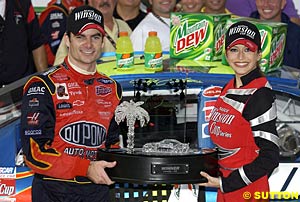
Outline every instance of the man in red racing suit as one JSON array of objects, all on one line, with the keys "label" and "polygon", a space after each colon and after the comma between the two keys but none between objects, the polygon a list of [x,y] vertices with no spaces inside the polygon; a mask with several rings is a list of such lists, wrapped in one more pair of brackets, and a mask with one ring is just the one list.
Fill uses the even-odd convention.
[{"label": "man in red racing suit", "polygon": [[[23,150],[26,158],[26,163],[35,173],[32,189],[32,201],[62,201],[67,202],[108,201],[108,184],[112,183],[107,177],[104,170],[105,167],[113,167],[116,163],[103,161],[95,161],[97,149],[117,143],[119,135],[118,126],[114,118],[114,110],[119,103],[122,95],[121,86],[114,80],[97,72],[95,68],[104,35],[103,18],[100,12],[88,6],[75,8],[70,18],[74,17],[74,13],[88,13],[88,20],[76,21],[76,25],[90,26],[79,32],[71,29],[70,51],[63,64],[42,74],[31,77],[25,85],[22,103],[21,128]],[[82,60],[78,57],[79,53],[92,59],[92,63],[85,66],[92,67],[92,72],[87,72],[73,63]],[[98,174],[95,178],[106,178],[107,181],[96,181],[87,174],[92,170]],[[77,50],[81,50],[76,57],[74,53]],[[95,20],[91,21],[90,16],[95,16]],[[87,63],[77,63],[83,66]],[[78,45],[78,49],[73,48]]]}]

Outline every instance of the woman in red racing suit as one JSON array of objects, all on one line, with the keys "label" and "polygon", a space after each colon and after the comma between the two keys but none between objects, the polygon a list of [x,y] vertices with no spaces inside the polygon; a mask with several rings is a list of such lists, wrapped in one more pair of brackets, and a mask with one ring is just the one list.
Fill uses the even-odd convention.
[{"label": "woman in red racing suit", "polygon": [[207,178],[208,182],[199,184],[200,186],[218,187],[217,202],[231,202],[256,201],[254,196],[255,192],[269,192],[268,178],[276,167],[278,166],[279,160],[278,135],[276,129],[276,112],[275,99],[270,85],[257,64],[261,57],[261,51],[260,34],[256,26],[246,21],[242,21],[232,25],[227,31],[225,40],[226,56],[228,62],[235,72],[235,77],[226,84],[210,115],[209,130],[211,138],[218,149],[220,172],[220,178],[211,177],[206,172],[201,172],[201,175]]}]

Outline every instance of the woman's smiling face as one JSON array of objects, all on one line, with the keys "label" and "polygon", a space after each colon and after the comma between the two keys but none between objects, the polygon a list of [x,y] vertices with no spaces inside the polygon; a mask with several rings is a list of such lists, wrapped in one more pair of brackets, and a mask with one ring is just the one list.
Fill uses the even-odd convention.
[{"label": "woman's smiling face", "polygon": [[239,78],[247,74],[256,68],[258,62],[261,58],[261,53],[258,51],[252,52],[247,46],[240,44],[238,44],[233,46],[226,50],[226,57],[229,64],[234,71],[237,77]]}]

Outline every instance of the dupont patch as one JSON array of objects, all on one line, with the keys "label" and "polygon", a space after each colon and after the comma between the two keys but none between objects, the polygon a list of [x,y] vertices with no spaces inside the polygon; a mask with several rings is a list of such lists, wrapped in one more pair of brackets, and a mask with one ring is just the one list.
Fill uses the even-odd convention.
[{"label": "dupont patch", "polygon": [[63,127],[59,132],[60,137],[66,142],[73,145],[90,147],[91,148],[99,147],[105,140],[106,136],[106,131],[105,127],[100,124],[91,122],[85,122],[81,121],[83,122],[77,122],[69,124]]}]

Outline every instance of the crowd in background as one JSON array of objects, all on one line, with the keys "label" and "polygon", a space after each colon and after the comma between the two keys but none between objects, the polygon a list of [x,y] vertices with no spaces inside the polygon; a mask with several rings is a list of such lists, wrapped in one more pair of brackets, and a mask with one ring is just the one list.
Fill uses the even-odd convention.
[{"label": "crowd in background", "polygon": [[105,30],[104,47],[103,52],[114,52],[116,47],[116,42],[119,32],[124,31],[128,32],[131,38],[133,45],[135,51],[143,51],[144,45],[149,31],[157,30],[158,36],[161,40],[164,51],[169,51],[169,45],[170,37],[169,32],[170,20],[169,16],[171,12],[208,13],[230,13],[233,17],[243,16],[272,21],[283,22],[288,24],[287,40],[284,57],[284,65],[300,68],[300,19],[294,4],[292,0],[239,0],[239,4],[234,0],[223,0],[219,1],[209,0],[124,0],[51,0],[43,12],[37,15],[34,11],[31,0],[0,0],[0,68],[1,72],[0,81],[0,86],[3,86],[38,71],[43,71],[52,66],[60,64],[64,59],[67,53],[67,47],[65,43],[64,36],[66,25],[66,18],[72,9],[81,5],[87,4],[99,10],[103,13]]}]

